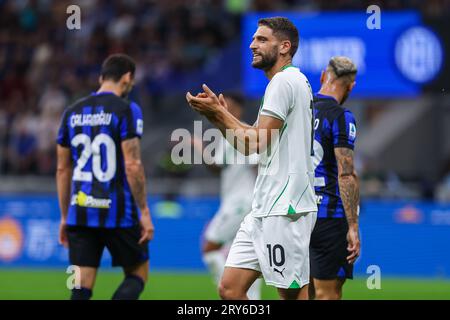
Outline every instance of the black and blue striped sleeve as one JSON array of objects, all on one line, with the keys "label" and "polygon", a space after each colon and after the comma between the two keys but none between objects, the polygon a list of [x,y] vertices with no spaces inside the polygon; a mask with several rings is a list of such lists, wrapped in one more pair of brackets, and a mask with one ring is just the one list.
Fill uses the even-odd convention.
[{"label": "black and blue striped sleeve", "polygon": [[62,116],[60,126],[58,132],[56,141],[58,145],[60,145],[64,147],[70,147],[68,123],[67,122],[67,111],[65,111]]},{"label": "black and blue striped sleeve", "polygon": [[124,116],[121,120],[120,131],[121,139],[123,140],[130,139],[136,137],[141,138],[143,133],[143,126],[144,126],[142,113],[141,109],[139,105],[133,102],[131,102],[128,109],[126,111]]},{"label": "black and blue striped sleeve", "polygon": [[333,122],[332,128],[333,142],[334,147],[343,147],[348,148],[353,150],[355,146],[356,134],[356,122],[354,117],[351,111],[346,110],[340,114]]}]

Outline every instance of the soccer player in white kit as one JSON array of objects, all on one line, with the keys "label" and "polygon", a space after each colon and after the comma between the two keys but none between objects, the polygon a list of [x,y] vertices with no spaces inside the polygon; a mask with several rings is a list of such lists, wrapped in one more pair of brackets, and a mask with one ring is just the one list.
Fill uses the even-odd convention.
[{"label": "soccer player in white kit", "polygon": [[[204,241],[202,247],[202,255],[203,261],[212,275],[216,284],[218,285],[222,276],[226,258],[227,250],[231,244],[244,218],[251,210],[253,197],[253,193],[256,177],[256,166],[258,162],[258,158],[257,154],[253,154],[247,157],[240,153],[224,138],[219,141],[214,157],[205,152],[202,141],[196,137],[192,137],[192,143],[196,151],[202,155],[205,162],[212,171],[216,172],[220,172],[220,207],[207,227],[204,236]],[[228,110],[236,119],[241,119],[243,99],[241,95],[235,93],[231,93],[225,97]],[[261,282],[259,278],[249,289],[247,293],[250,300],[260,300]]]},{"label": "soccer player in white kit", "polygon": [[[223,95],[216,96],[207,86],[203,85],[204,92],[194,97],[188,92],[186,98],[192,108],[207,117],[214,125],[220,129],[234,147],[248,154],[256,152],[260,154],[258,173],[251,212],[243,221],[230,250],[220,285],[219,292],[223,299],[247,299],[247,290],[258,277],[262,275],[266,284],[276,286],[282,299],[308,299],[309,269],[309,248],[310,238],[317,216],[317,208],[314,190],[314,170],[312,158],[313,120],[313,96],[308,81],[298,68],[292,66],[292,59],[298,47],[299,39],[297,28],[288,19],[281,17],[260,19],[250,47],[253,53],[252,66],[263,70],[270,81],[266,89],[257,120],[253,126],[242,123],[226,110],[226,103]],[[231,139],[227,135],[230,131],[235,134]]]}]

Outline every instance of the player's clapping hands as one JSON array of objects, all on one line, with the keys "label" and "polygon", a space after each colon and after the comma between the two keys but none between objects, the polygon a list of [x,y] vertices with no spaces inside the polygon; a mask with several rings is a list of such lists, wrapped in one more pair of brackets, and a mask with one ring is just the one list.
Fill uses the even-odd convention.
[{"label": "player's clapping hands", "polygon": [[220,93],[219,97],[205,84],[203,84],[202,88],[205,91],[194,96],[189,92],[186,93],[186,98],[190,106],[199,113],[208,117],[214,115],[219,109],[223,108],[227,109],[227,105],[225,101],[224,96]]}]

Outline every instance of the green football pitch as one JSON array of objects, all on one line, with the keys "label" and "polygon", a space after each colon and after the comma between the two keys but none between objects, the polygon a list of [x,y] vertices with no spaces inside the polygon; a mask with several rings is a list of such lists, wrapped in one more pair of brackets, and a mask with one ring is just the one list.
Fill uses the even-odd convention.
[{"label": "green football pitch", "polygon": [[[9,299],[67,299],[70,293],[66,286],[66,282],[69,275],[65,273],[65,269],[58,270],[30,269],[0,269],[0,300]],[[450,281],[442,279],[433,279],[381,278],[381,289],[368,290],[365,278],[358,278],[347,282],[344,288],[344,299],[431,299],[450,299]],[[140,299],[155,299],[159,300],[172,299],[192,300],[197,299],[205,300],[218,299],[214,284],[207,273],[151,272],[148,283]],[[108,270],[100,270],[92,299],[109,299],[121,281],[122,273]],[[278,299],[276,291],[273,287],[263,286],[262,299]]]}]

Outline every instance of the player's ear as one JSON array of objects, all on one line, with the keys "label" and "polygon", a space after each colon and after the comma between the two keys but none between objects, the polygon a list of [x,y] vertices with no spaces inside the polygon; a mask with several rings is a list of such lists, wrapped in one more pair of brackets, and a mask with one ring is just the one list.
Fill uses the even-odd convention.
[{"label": "player's ear", "polygon": [[282,40],[280,47],[280,54],[284,55],[289,53],[289,52],[291,48],[291,42],[287,40],[283,41]]},{"label": "player's ear", "polygon": [[356,81],[353,81],[349,86],[349,91],[350,93],[356,84]]},{"label": "player's ear", "polygon": [[325,71],[322,70],[321,73],[320,82],[321,86],[324,82],[325,80]]},{"label": "player's ear", "polygon": [[125,82],[130,83],[132,80],[132,76],[131,72],[129,72],[125,73],[122,77],[122,80]]},{"label": "player's ear", "polygon": [[101,85],[103,82],[103,77],[100,75],[98,79],[99,84]]}]

